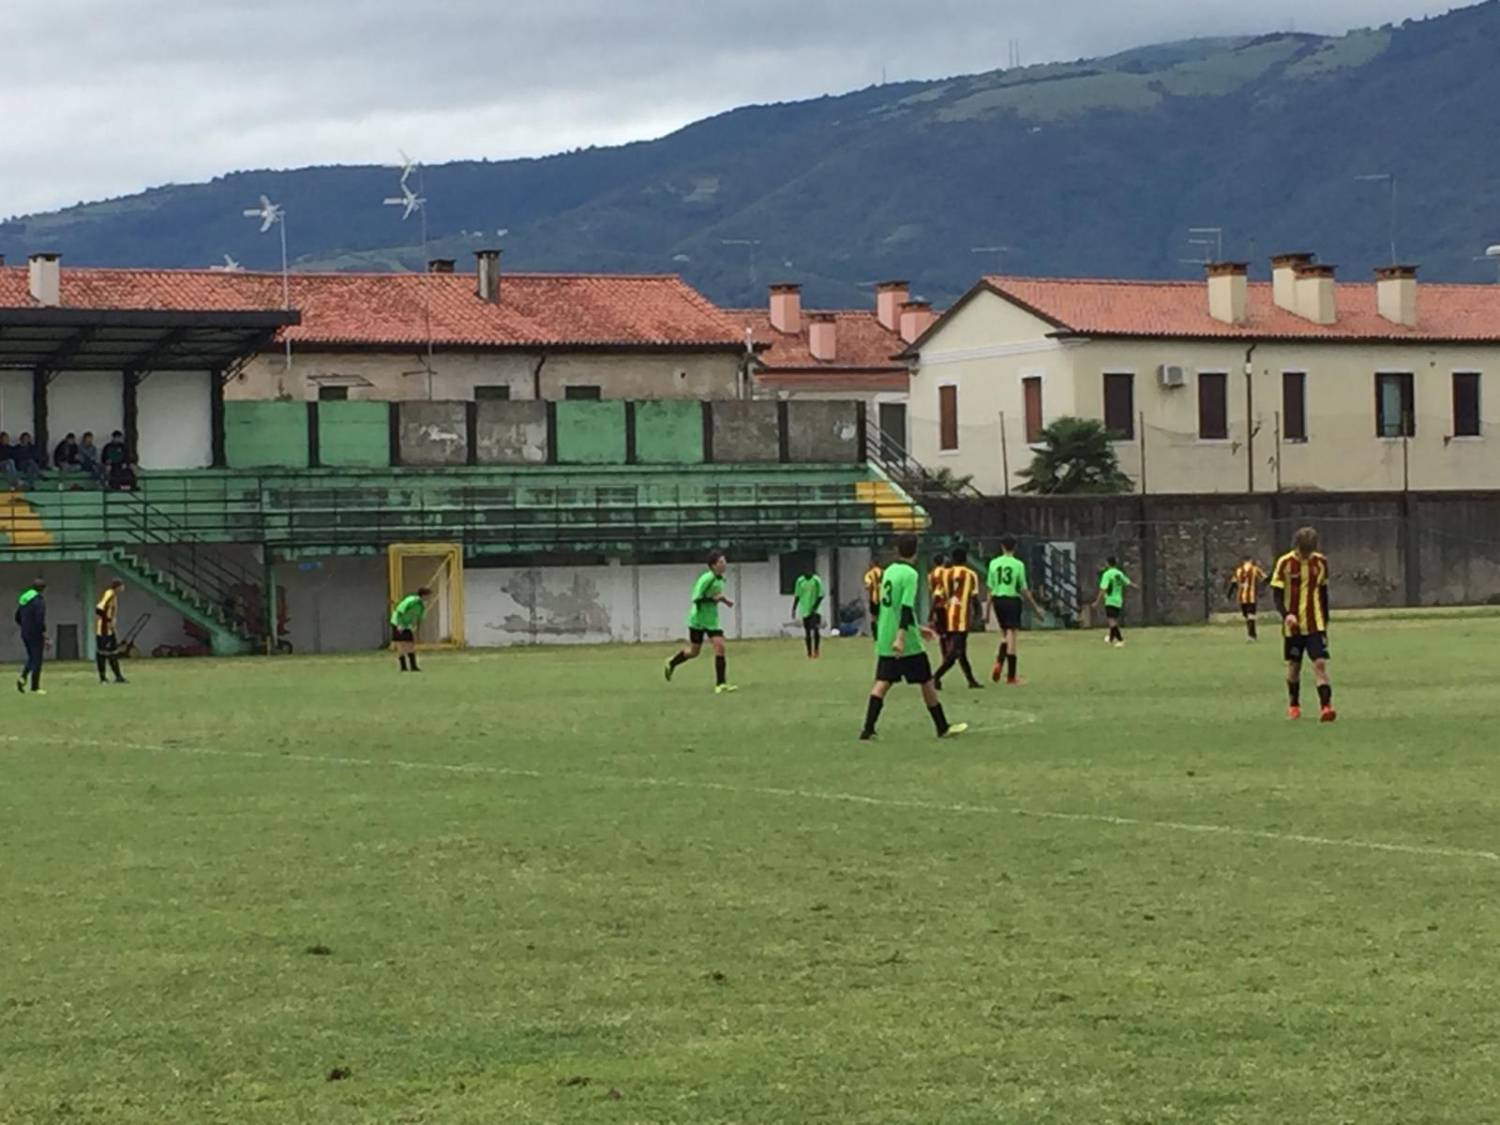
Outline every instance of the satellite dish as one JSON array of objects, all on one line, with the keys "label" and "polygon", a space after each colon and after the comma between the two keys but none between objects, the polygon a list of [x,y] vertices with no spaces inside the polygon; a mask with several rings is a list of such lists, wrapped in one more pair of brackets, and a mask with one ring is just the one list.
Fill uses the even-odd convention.
[{"label": "satellite dish", "polygon": [[245,217],[257,218],[261,219],[260,233],[265,233],[277,222],[284,218],[284,209],[270,201],[264,193],[260,198],[260,207],[246,209],[243,213]]}]

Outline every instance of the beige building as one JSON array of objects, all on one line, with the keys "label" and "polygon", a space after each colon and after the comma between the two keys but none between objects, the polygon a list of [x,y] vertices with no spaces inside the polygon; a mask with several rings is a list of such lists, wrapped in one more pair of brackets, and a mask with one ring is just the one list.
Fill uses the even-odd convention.
[{"label": "beige building", "polygon": [[985,278],[913,345],[910,411],[913,456],[930,467],[951,469],[991,495],[1018,489],[1044,425],[1065,414],[1102,419],[1115,434],[1120,464],[1140,490],[1157,494],[1294,490],[1365,491],[1500,488],[1500,406],[1491,403],[1486,384],[1500,376],[1500,287],[1418,284],[1415,267],[1386,267],[1372,284],[1339,284],[1334,269],[1300,253],[1274,258],[1272,283],[1250,283],[1244,263],[1211,265],[1206,283]]}]

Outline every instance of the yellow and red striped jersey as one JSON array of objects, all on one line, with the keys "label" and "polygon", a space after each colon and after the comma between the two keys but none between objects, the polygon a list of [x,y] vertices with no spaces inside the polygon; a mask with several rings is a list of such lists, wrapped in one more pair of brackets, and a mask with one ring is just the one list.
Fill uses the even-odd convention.
[{"label": "yellow and red striped jersey", "polygon": [[947,568],[946,608],[949,633],[969,631],[972,605],[979,587],[979,578],[976,572],[966,565],[958,565]]},{"label": "yellow and red striped jersey", "polygon": [[934,612],[945,609],[947,602],[948,575],[951,568],[945,566],[935,566],[928,572],[928,580],[931,603]]},{"label": "yellow and red striped jersey", "polygon": [[1297,618],[1297,631],[1301,633],[1321,633],[1327,630],[1327,615],[1321,591],[1327,586],[1329,570],[1328,562],[1325,556],[1316,552],[1304,558],[1293,550],[1282,556],[1275,565],[1270,582],[1272,588],[1282,591],[1287,614]]},{"label": "yellow and red striped jersey", "polygon": [[1238,587],[1238,599],[1241,605],[1250,605],[1258,602],[1259,584],[1267,578],[1267,574],[1257,563],[1247,560],[1236,569],[1233,575],[1233,583]]},{"label": "yellow and red striped jersey", "polygon": [[881,586],[883,575],[883,568],[876,564],[872,564],[865,574],[863,580],[867,593],[867,599],[872,605],[881,601]]}]

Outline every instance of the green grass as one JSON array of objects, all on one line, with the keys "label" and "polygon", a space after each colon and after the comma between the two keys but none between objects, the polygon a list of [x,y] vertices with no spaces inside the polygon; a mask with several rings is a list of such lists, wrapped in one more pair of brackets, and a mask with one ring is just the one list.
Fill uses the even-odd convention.
[{"label": "green grass", "polygon": [[913,689],[894,691],[877,745],[855,743],[871,661],[867,640],[830,642],[825,660],[809,665],[792,642],[731,646],[738,696],[713,697],[707,660],[661,682],[662,647],[431,655],[421,677],[399,676],[385,657],[137,663],[130,688],[98,687],[84,668],[56,670],[45,698],[8,697],[1,756],[0,1122],[291,1122],[1182,1123],[1493,1122],[1500,1099],[1500,971],[1497,620],[1345,624],[1334,636],[1340,723],[1287,724],[1275,641],[1247,647],[1234,629],[1132,631],[1128,649],[1108,650],[1096,633],[1026,637],[1022,689],[948,690],[949,711],[977,728],[961,741],[937,743]]}]

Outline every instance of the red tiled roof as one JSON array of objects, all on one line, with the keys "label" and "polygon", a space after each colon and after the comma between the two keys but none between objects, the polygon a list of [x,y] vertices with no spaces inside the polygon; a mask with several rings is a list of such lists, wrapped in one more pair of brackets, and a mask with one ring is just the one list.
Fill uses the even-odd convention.
[{"label": "red tiled roof", "polygon": [[1078,279],[1047,279],[986,276],[979,286],[1008,298],[1054,324],[1057,332],[1087,335],[1165,338],[1206,338],[1409,341],[1413,342],[1500,341],[1500,286],[1419,283],[1416,327],[1395,324],[1379,315],[1375,283],[1337,283],[1336,293],[1337,321],[1321,326],[1274,305],[1271,283],[1250,283],[1247,323],[1235,326],[1210,317],[1206,283]]},{"label": "red tiled roof", "polygon": [[[301,324],[285,331],[295,343],[352,346],[426,344],[430,303],[431,339],[438,347],[529,348],[548,346],[603,347],[677,347],[727,350],[744,346],[743,329],[679,277],[667,275],[504,274],[498,306],[478,298],[473,274],[292,274],[290,278],[290,304],[301,313]],[[195,270],[64,268],[61,272],[61,304],[70,308],[211,311],[283,308],[281,274]],[[0,267],[0,307],[37,307],[30,297],[26,267]]]},{"label": "red tiled roof", "polygon": [[836,357],[832,362],[818,360],[811,354],[809,336],[810,317],[820,311],[803,309],[801,331],[797,334],[783,333],[772,327],[767,309],[726,309],[726,315],[738,324],[742,339],[747,328],[757,349],[757,381],[769,387],[837,392],[878,391],[907,391],[910,371],[905,363],[896,358],[905,346],[899,334],[883,327],[872,310],[834,310],[835,323]]}]

